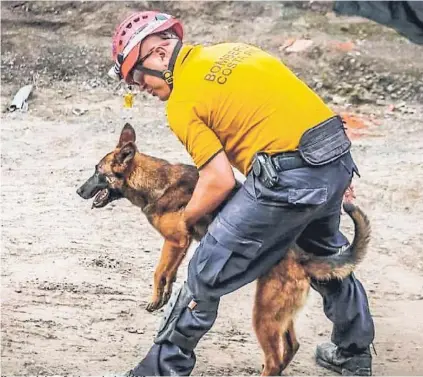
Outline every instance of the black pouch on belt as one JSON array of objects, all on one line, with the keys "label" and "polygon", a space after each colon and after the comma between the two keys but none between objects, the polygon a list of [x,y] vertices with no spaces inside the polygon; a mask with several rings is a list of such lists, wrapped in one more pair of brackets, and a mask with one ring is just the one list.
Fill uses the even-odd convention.
[{"label": "black pouch on belt", "polygon": [[306,131],[301,138],[298,149],[301,156],[308,164],[315,166],[325,165],[348,153],[351,147],[351,142],[346,134],[343,122],[339,116],[335,116],[320,124]]},{"label": "black pouch on belt", "polygon": [[259,152],[255,154],[252,165],[253,174],[260,180],[265,187],[270,188],[274,187],[278,182],[279,179],[275,167],[271,158],[267,153]]}]

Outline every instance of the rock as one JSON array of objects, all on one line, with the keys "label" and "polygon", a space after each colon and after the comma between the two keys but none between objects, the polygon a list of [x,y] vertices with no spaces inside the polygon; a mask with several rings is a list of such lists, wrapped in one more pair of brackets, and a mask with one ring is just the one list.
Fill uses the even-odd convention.
[{"label": "rock", "polygon": [[73,114],[79,116],[83,115],[83,114],[88,111],[85,109],[74,108],[72,111]]},{"label": "rock", "polygon": [[394,85],[391,84],[387,86],[386,89],[389,93],[393,92],[395,89]]},{"label": "rock", "polygon": [[132,328],[128,328],[127,330],[129,333],[140,334],[144,334],[144,330],[141,330]]},{"label": "rock", "polygon": [[332,49],[343,52],[350,52],[355,49],[355,45],[352,41],[344,42],[334,41],[329,44],[329,45]]},{"label": "rock", "polygon": [[356,104],[370,103],[373,102],[373,98],[371,94],[364,88],[359,86],[355,86],[353,91],[352,92],[348,97],[351,103]]},{"label": "rock", "polygon": [[301,39],[297,40],[293,39],[288,39],[280,48],[281,51],[284,51],[290,53],[296,53],[307,50],[309,48],[313,45],[313,41],[311,40]]},{"label": "rock", "polygon": [[346,103],[346,99],[345,98],[338,95],[334,95],[332,98],[332,102],[335,104],[342,105]]}]

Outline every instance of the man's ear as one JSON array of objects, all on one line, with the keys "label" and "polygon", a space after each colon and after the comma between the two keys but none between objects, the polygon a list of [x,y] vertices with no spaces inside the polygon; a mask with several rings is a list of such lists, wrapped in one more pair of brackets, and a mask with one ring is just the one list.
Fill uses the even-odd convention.
[{"label": "man's ear", "polygon": [[128,165],[133,159],[137,150],[136,146],[134,142],[129,142],[125,144],[124,144],[117,153],[115,157],[116,160],[118,164],[123,165]]},{"label": "man's ear", "polygon": [[119,141],[117,147],[117,148],[121,148],[125,143],[131,142],[135,142],[136,138],[136,136],[134,128],[128,123],[126,123],[123,128],[121,132]]}]

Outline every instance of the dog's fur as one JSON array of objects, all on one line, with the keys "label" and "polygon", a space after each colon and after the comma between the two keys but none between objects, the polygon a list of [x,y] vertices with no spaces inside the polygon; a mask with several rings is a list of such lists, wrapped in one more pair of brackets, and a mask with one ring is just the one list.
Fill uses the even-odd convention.
[{"label": "dog's fur", "polygon": [[[95,197],[93,207],[100,208],[117,199],[125,198],[142,210],[151,224],[165,238],[159,263],[154,274],[153,296],[146,310],[153,311],[159,309],[168,301],[178,269],[192,240],[199,240],[206,232],[208,226],[219,209],[202,219],[187,233],[176,227],[180,219],[180,214],[190,199],[199,176],[195,166],[180,164],[171,164],[164,160],[140,153],[135,144],[135,130],[127,123],[122,130],[118,144],[114,150],[101,159],[93,176],[78,189],[78,194],[85,199]],[[318,257],[303,252],[297,245],[293,245],[284,258],[265,276],[258,279],[253,314],[254,329],[264,353],[265,362],[262,375],[276,375],[286,368],[299,348],[293,325],[294,316],[306,301],[310,285],[310,278],[325,280],[336,278],[341,279],[349,275],[365,256],[370,236],[370,226],[366,215],[356,206],[350,204],[343,207],[353,220],[355,227],[355,235],[351,247],[347,250],[334,256]]]}]

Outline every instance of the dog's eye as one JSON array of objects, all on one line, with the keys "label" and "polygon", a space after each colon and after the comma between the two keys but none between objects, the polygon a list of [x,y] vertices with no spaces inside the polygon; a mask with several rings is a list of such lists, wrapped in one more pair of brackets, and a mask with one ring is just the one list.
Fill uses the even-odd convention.
[{"label": "dog's eye", "polygon": [[95,166],[95,172],[97,173],[101,173],[102,166],[98,164]]}]

